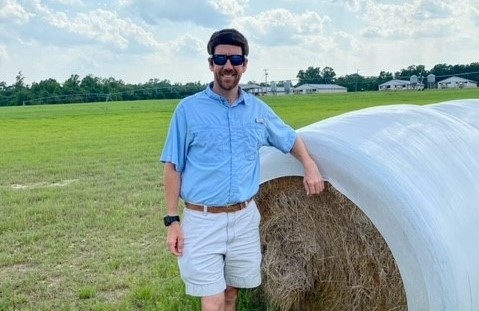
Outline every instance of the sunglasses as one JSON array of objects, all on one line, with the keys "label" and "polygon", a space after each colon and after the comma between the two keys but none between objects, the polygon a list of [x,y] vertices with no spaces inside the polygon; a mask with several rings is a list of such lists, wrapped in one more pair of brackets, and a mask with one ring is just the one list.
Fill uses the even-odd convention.
[{"label": "sunglasses", "polygon": [[214,64],[221,66],[225,65],[228,59],[230,60],[232,66],[237,66],[241,65],[245,62],[246,58],[244,55],[224,55],[216,54],[211,57],[212,61],[213,59]]}]

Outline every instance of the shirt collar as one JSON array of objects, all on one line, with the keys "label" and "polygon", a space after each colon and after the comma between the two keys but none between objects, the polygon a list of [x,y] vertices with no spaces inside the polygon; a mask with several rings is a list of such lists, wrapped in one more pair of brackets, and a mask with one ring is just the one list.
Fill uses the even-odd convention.
[{"label": "shirt collar", "polygon": [[[210,82],[212,83],[209,83],[205,90],[206,95],[212,99],[220,102],[224,102],[225,100],[224,98],[213,91],[213,83],[215,82]],[[240,96],[239,97],[236,101],[233,106],[240,105],[238,104],[243,104],[247,105],[249,104],[247,98],[246,93],[239,85],[239,92]]]}]

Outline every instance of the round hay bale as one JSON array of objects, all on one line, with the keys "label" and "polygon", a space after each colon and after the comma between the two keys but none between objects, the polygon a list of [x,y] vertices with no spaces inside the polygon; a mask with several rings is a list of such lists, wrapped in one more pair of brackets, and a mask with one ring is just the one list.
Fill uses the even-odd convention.
[{"label": "round hay bale", "polygon": [[[351,305],[354,299],[367,299],[375,294],[370,286],[358,285],[350,275],[339,278],[336,273],[349,266],[351,271],[371,271],[368,279],[380,282],[380,276],[393,270],[376,270],[381,265],[371,266],[358,260],[368,255],[373,262],[386,260],[374,250],[389,248],[400,272],[409,311],[436,310],[478,310],[479,302],[479,249],[476,244],[479,239],[479,211],[477,204],[479,197],[479,98],[445,102],[427,106],[405,105],[378,106],[348,113],[312,124],[297,131],[305,142],[311,155],[318,165],[326,181],[357,206],[375,226],[380,234],[365,230],[371,235],[355,233],[349,235],[321,233],[332,238],[327,241],[314,239],[318,233],[312,230],[317,222],[326,226],[330,221],[318,221],[314,218],[315,224],[305,224],[305,217],[323,210],[316,205],[330,195],[331,187],[320,197],[314,199],[303,197],[303,201],[295,201],[300,191],[289,193],[284,199],[289,203],[280,206],[285,209],[292,203],[303,212],[294,212],[282,220],[291,225],[291,232],[302,231],[292,225],[304,227],[307,234],[304,239],[290,237],[287,229],[278,229],[278,236],[283,235],[296,243],[271,243],[272,238],[265,235],[265,266],[275,258],[285,258],[292,266],[306,269],[298,274],[299,281],[291,281],[292,287],[278,281],[288,270],[287,266],[265,268],[267,296],[284,310],[288,308],[315,309],[306,305],[310,295],[317,295],[323,306],[332,295],[319,297],[319,283],[350,282],[351,296],[347,300]],[[268,216],[275,215],[279,209],[271,207],[282,186],[276,185],[266,192],[266,183],[290,176],[303,176],[303,168],[296,159],[273,148],[264,147],[260,152],[262,195],[273,196],[262,202],[265,216],[263,234],[273,231],[278,220],[269,225]],[[299,261],[302,256],[308,258],[323,258],[322,264],[341,259],[342,263],[335,266],[329,278],[307,278],[311,275],[318,275],[320,270],[317,265],[306,261]],[[348,232],[353,224],[363,218],[352,213],[342,212],[336,214],[350,219],[350,226],[344,226],[341,232]],[[330,249],[331,243],[344,246],[339,255]],[[376,235],[388,243],[381,245],[368,238]],[[339,297],[346,295],[335,287],[324,291],[334,293]],[[315,244],[317,253],[311,254],[303,245]],[[342,303],[342,298],[333,299],[336,304]],[[305,253],[298,256],[296,246]],[[271,255],[275,247],[279,248],[275,255]],[[325,208],[330,213],[334,208]],[[366,310],[374,309],[367,305]]]},{"label": "round hay bale", "polygon": [[262,215],[261,232],[263,251],[263,293],[270,303],[277,306],[282,310],[406,310],[407,306],[404,288],[396,263],[384,239],[366,215],[348,199],[336,190],[328,182],[322,195],[314,197],[306,197],[301,177],[284,177],[264,183],[261,187],[257,200]]}]

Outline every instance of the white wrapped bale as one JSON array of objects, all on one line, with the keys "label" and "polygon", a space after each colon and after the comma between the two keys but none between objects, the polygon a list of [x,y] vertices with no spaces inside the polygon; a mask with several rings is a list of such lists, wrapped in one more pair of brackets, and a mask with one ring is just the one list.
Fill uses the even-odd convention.
[{"label": "white wrapped bale", "polygon": [[[479,100],[461,100],[425,106],[407,105],[382,106],[351,112],[313,124],[298,130],[327,181],[366,214],[385,240],[395,259],[405,288],[408,310],[479,310],[479,213]],[[262,183],[287,176],[299,176],[303,174],[302,168],[294,158],[270,148],[261,149]]]}]

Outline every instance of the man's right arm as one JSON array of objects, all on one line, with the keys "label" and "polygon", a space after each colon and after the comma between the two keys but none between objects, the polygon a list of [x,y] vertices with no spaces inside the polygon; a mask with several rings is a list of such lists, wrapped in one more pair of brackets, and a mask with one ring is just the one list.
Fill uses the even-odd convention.
[{"label": "man's right arm", "polygon": [[[179,215],[179,202],[181,182],[181,173],[176,171],[174,164],[170,163],[164,163],[164,186],[167,209],[167,214],[170,216],[174,216]],[[175,222],[168,226],[167,239],[167,243],[170,251],[174,256],[182,256],[184,242],[182,229],[180,223]]]},{"label": "man's right arm", "polygon": [[167,214],[171,216],[176,216],[180,212],[178,207],[180,194],[181,180],[181,173],[176,171],[174,164],[170,163],[164,163],[164,186],[165,196],[167,208]]}]

